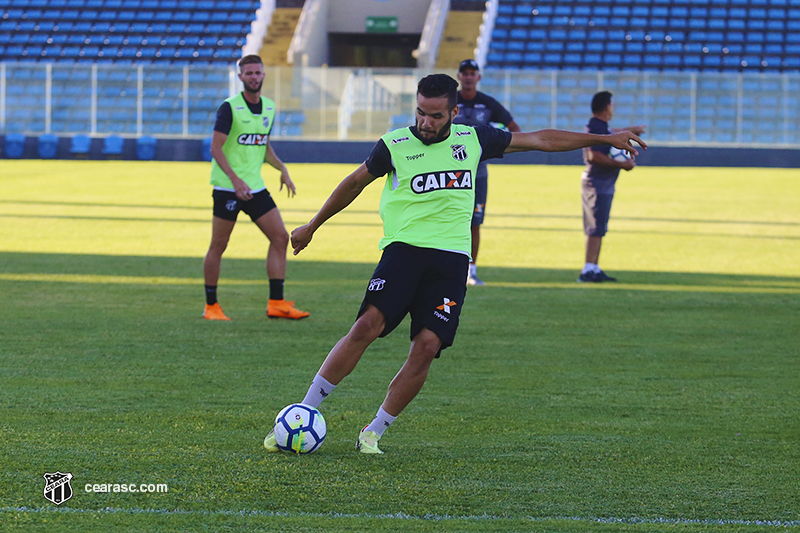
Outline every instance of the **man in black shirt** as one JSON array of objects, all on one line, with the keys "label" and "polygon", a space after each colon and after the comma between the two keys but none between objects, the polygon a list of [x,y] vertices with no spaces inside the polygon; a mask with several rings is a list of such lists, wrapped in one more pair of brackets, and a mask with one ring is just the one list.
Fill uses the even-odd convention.
[{"label": "man in black shirt", "polygon": [[[492,97],[477,90],[477,85],[481,78],[479,67],[476,61],[468,58],[460,63],[458,77],[461,87],[458,93],[459,113],[453,121],[456,124],[464,124],[473,126],[497,124],[503,124],[511,132],[521,132],[520,128],[508,110]],[[467,284],[473,286],[481,286],[486,284],[477,277],[477,269],[476,265],[480,242],[480,227],[483,223],[488,189],[488,173],[485,159],[478,167],[474,185],[475,189],[475,207],[471,225],[472,245],[470,266]]]},{"label": "man in black shirt", "polygon": [[[585,256],[585,265],[577,282],[612,282],[617,280],[601,270],[599,266],[599,257],[603,237],[606,233],[616,182],[620,169],[631,171],[636,164],[632,158],[619,161],[609,155],[611,149],[610,145],[598,145],[583,149],[583,156],[586,166],[582,176],[582,201],[584,229],[586,235]],[[614,115],[614,106],[611,93],[607,91],[600,91],[593,96],[591,107],[593,115],[586,128],[586,132],[600,135],[627,130],[639,136],[645,132],[646,126],[642,125],[610,130],[608,123]]]}]

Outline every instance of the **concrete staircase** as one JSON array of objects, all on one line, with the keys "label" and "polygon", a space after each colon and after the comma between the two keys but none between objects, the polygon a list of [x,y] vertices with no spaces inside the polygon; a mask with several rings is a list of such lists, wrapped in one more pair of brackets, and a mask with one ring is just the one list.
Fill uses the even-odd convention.
[{"label": "concrete staircase", "polygon": [[287,53],[302,10],[301,8],[290,8],[282,7],[275,9],[273,16],[265,37],[259,54],[265,66],[288,66],[287,57]]},{"label": "concrete staircase", "polygon": [[474,51],[476,47],[482,21],[483,11],[456,11],[450,10],[437,57],[436,68],[441,69],[457,69],[459,64],[462,60],[474,57]]}]

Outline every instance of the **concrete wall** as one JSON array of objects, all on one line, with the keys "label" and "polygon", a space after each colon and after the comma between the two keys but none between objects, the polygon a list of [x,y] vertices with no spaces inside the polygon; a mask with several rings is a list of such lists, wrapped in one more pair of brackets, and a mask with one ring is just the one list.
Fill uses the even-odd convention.
[{"label": "concrete wall", "polygon": [[[751,167],[778,168],[800,168],[800,150],[779,148],[746,148],[662,147],[656,146],[637,157],[637,163],[644,166]],[[277,154],[285,163],[345,163],[357,165],[365,161],[375,142],[295,141],[285,141],[275,140],[272,144]],[[201,139],[159,139],[156,149],[156,160],[171,161],[195,161],[203,159],[203,147]],[[580,151],[556,153],[532,152],[509,154],[502,159],[491,160],[493,164],[538,164],[583,165]],[[23,158],[38,159],[37,147],[38,137],[26,137]],[[103,138],[94,138],[87,159],[94,160],[108,159],[102,154]],[[69,152],[70,138],[59,138],[56,159],[75,159]],[[136,139],[125,139],[121,159],[136,160]],[[0,157],[5,158],[5,139],[2,135]]]}]

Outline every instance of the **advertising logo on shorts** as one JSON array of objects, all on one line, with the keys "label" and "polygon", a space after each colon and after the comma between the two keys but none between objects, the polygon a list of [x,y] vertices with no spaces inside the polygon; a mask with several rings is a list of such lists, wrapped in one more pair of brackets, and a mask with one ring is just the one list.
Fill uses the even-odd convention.
[{"label": "advertising logo on shorts", "polygon": [[448,323],[450,319],[447,315],[451,313],[450,307],[457,305],[457,303],[444,296],[442,305],[437,306],[433,313],[436,317]]},{"label": "advertising logo on shorts", "polygon": [[43,476],[46,482],[43,494],[46,499],[56,505],[60,505],[70,499],[73,495],[73,491],[70,482],[73,477],[72,473],[62,473],[58,471],[54,473],[45,473]]},{"label": "advertising logo on shorts", "polygon": [[454,159],[460,162],[466,160],[468,156],[465,145],[456,144],[451,146],[452,150],[452,155]]}]

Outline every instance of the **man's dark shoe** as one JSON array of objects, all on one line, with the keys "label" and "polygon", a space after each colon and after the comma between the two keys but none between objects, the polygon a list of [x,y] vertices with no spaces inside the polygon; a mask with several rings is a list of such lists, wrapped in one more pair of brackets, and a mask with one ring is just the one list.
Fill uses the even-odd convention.
[{"label": "man's dark shoe", "polygon": [[602,271],[595,273],[598,282],[616,282],[617,280],[616,278],[609,276],[608,276],[605,272]]},{"label": "man's dark shoe", "polygon": [[588,271],[590,272],[581,273],[577,281],[580,283],[588,282],[593,283],[601,282],[602,280],[598,279],[596,273],[592,271]]}]

